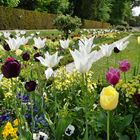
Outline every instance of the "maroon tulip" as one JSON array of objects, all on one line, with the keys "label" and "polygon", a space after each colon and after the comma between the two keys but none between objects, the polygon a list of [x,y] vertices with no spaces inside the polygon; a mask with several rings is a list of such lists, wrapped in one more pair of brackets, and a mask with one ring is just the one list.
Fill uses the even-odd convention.
[{"label": "maroon tulip", "polygon": [[130,68],[130,64],[127,60],[123,60],[119,62],[119,69],[123,72],[127,72]]},{"label": "maroon tulip", "polygon": [[21,68],[21,64],[16,60],[13,58],[7,58],[7,59],[4,65],[3,64],[1,68],[3,75],[7,78],[9,78],[18,77],[20,73]]},{"label": "maroon tulip", "polygon": [[28,81],[30,82],[26,82],[25,87],[25,89],[29,92],[31,92],[35,90],[37,85],[35,81]]},{"label": "maroon tulip", "polygon": [[37,53],[35,54],[34,55],[34,60],[37,62],[41,62],[36,58],[43,55],[40,54],[42,53]]},{"label": "maroon tulip", "polygon": [[10,51],[10,48],[8,44],[4,44],[3,47],[6,51]]},{"label": "maroon tulip", "polygon": [[137,106],[140,108],[140,94],[139,93],[135,93],[134,95],[134,99]]},{"label": "maroon tulip", "polygon": [[121,51],[116,47],[114,47],[114,53],[119,53]]},{"label": "maroon tulip", "polygon": [[28,61],[30,58],[30,56],[28,52],[24,52],[26,53],[23,53],[22,57],[24,61]]},{"label": "maroon tulip", "polygon": [[118,69],[110,68],[106,73],[106,79],[110,84],[115,85],[119,82],[120,77],[120,73]]}]

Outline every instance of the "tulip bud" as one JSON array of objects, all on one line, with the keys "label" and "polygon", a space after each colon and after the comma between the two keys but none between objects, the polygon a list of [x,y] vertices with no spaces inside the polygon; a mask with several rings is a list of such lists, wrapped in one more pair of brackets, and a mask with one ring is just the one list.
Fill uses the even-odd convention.
[{"label": "tulip bud", "polygon": [[8,44],[4,44],[3,48],[7,51],[10,51],[10,48]]},{"label": "tulip bud", "polygon": [[119,53],[121,51],[116,47],[114,47],[114,53]]},{"label": "tulip bud", "polygon": [[25,89],[29,92],[31,92],[35,90],[37,85],[35,81],[28,81],[30,82],[26,82],[25,87]]},{"label": "tulip bud", "polygon": [[135,101],[136,105],[140,108],[140,94],[139,93],[135,93],[134,96]]},{"label": "tulip bud", "polygon": [[120,73],[119,70],[112,68],[110,68],[106,73],[106,79],[110,84],[115,85],[119,82],[120,77]]},{"label": "tulip bud", "polygon": [[24,52],[26,53],[23,53],[22,57],[24,61],[28,61],[30,58],[30,56],[28,52]]},{"label": "tulip bud", "polygon": [[140,44],[140,35],[138,38],[138,44]]},{"label": "tulip bud", "polygon": [[34,60],[37,62],[41,62],[36,58],[42,56],[41,53],[37,53],[35,54],[34,55]]},{"label": "tulip bud", "polygon": [[3,75],[7,78],[9,78],[18,77],[21,69],[21,65],[18,61],[13,58],[7,58],[7,59],[4,65],[3,64],[1,68]]},{"label": "tulip bud", "polygon": [[130,68],[130,63],[126,60],[122,60],[124,61],[120,61],[119,64],[119,69],[123,72],[127,72]]},{"label": "tulip bud", "polygon": [[111,86],[109,86],[104,88],[103,88],[101,93],[100,96],[100,101],[101,107],[105,110],[109,111],[113,110],[117,107],[119,98],[119,93],[115,90],[116,89]]}]

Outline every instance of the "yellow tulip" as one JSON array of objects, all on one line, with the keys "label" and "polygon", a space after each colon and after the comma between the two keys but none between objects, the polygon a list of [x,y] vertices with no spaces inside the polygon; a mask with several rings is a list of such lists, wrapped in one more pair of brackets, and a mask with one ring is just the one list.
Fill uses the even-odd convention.
[{"label": "yellow tulip", "polygon": [[138,38],[138,44],[140,44],[140,35]]},{"label": "yellow tulip", "polygon": [[109,111],[115,109],[117,106],[119,97],[119,93],[115,90],[116,89],[111,86],[109,86],[104,88],[103,89],[100,95],[100,102],[101,106],[104,110],[108,110]]}]

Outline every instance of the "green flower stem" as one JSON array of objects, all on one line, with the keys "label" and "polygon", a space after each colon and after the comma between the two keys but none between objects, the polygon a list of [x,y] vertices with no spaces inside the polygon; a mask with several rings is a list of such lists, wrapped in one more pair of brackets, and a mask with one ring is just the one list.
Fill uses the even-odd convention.
[{"label": "green flower stem", "polygon": [[126,84],[126,72],[124,72],[124,80]]},{"label": "green flower stem", "polygon": [[107,66],[107,70],[109,70],[109,57],[106,58],[107,62],[106,61],[107,65],[106,63]]},{"label": "green flower stem", "polygon": [[32,124],[32,129],[36,128],[35,127],[34,115],[33,110],[34,103],[33,100],[33,93],[29,94],[31,95],[31,112]]},{"label": "green flower stem", "polygon": [[107,140],[110,140],[110,111],[107,111]]},{"label": "green flower stem", "polygon": [[87,115],[88,111],[88,101],[87,103],[88,99],[88,95],[87,97],[88,90],[87,83],[87,78],[86,74],[83,74],[83,80],[84,84],[83,82],[84,88],[84,95],[85,109],[85,119],[86,129],[85,136],[85,140],[88,140],[88,115],[87,117],[88,113]]},{"label": "green flower stem", "polygon": [[117,54],[115,53],[114,65],[116,67],[117,58]]}]

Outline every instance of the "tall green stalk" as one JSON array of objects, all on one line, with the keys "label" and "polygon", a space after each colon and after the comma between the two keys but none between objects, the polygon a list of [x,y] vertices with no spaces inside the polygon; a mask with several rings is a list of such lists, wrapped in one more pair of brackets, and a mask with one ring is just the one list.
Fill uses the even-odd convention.
[{"label": "tall green stalk", "polygon": [[110,111],[107,111],[107,140],[110,140]]},{"label": "tall green stalk", "polygon": [[87,78],[86,74],[83,74],[83,78],[84,92],[84,96],[85,110],[84,108],[85,114],[85,123],[86,127],[85,136],[85,140],[88,140],[88,101],[87,103],[88,98],[87,93],[88,93],[87,82]]}]

